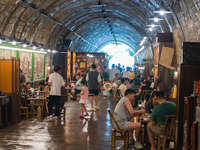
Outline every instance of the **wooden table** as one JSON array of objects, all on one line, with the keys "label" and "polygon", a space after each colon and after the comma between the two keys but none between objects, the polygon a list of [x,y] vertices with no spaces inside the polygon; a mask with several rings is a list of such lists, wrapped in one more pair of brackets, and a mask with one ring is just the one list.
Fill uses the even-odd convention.
[{"label": "wooden table", "polygon": [[0,96],[0,126],[2,126],[8,123],[8,109],[9,97],[5,96]]},{"label": "wooden table", "polygon": [[141,143],[145,146],[147,144],[148,140],[147,125],[150,121],[151,122],[150,118],[148,117],[149,118],[140,117],[140,122],[142,126],[142,132],[141,139]]},{"label": "wooden table", "polygon": [[[41,110],[41,114],[37,113],[37,118],[39,114],[40,115],[44,117],[45,117],[45,108],[47,99],[45,98],[29,98],[29,100],[28,98],[26,102],[29,101],[34,101],[35,103],[34,104],[30,104],[30,103],[25,106],[34,107],[35,107],[35,106],[39,108],[40,106],[42,111]],[[28,113],[31,114],[36,114],[34,113]],[[38,109],[37,110],[38,112]]]}]

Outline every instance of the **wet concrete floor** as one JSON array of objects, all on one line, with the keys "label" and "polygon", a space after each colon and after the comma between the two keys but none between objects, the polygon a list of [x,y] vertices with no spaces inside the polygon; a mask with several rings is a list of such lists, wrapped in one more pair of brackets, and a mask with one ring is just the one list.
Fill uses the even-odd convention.
[{"label": "wet concrete floor", "polygon": [[[111,150],[111,127],[110,120],[109,116],[107,112],[107,108],[114,109],[115,105],[111,99],[105,100],[102,99],[102,95],[100,95],[99,105],[100,109],[93,112],[89,112],[90,116],[86,118],[82,119],[79,118],[81,111],[81,105],[77,102],[65,102],[66,112],[65,121],[54,121],[48,122],[44,119],[42,122],[38,122],[36,118],[31,118],[28,120],[23,120],[19,123],[12,125],[5,127],[7,128],[0,129],[0,150],[22,149],[39,150]],[[116,149],[123,149],[123,140],[116,143]],[[89,110],[89,104],[87,108]]]}]

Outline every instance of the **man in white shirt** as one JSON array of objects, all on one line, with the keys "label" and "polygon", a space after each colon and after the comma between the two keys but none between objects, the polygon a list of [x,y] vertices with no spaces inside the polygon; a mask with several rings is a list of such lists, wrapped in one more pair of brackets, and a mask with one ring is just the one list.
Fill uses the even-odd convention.
[{"label": "man in white shirt", "polygon": [[131,75],[131,67],[127,67],[127,71],[123,73],[123,76],[121,77],[126,78],[130,79]]},{"label": "man in white shirt", "polygon": [[61,71],[61,67],[57,66],[55,66],[54,69],[54,73],[52,73],[49,77],[48,84],[51,90],[50,91],[48,106],[49,114],[49,119],[51,120],[53,119],[52,112],[52,108],[55,104],[55,119],[58,120],[60,105],[59,107],[60,102],[61,92],[61,87],[65,87],[65,83],[62,76],[60,75]]},{"label": "man in white shirt", "polygon": [[120,91],[123,96],[125,95],[125,91],[127,90],[126,84],[128,84],[129,80],[128,78],[121,78],[121,85],[119,87]]}]

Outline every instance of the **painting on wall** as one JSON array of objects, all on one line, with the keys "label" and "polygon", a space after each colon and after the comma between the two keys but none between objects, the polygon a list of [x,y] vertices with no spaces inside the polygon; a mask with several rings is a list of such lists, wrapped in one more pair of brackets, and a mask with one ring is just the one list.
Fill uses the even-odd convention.
[{"label": "painting on wall", "polygon": [[40,72],[41,68],[40,70],[41,65],[40,67],[40,61],[37,61],[37,76],[40,76]]},{"label": "painting on wall", "polygon": [[44,62],[43,58],[39,59],[41,60],[40,65],[40,75],[44,74],[43,73],[43,68]]},{"label": "painting on wall", "polygon": [[24,57],[24,61],[23,65],[24,63],[23,68],[23,73],[26,74],[27,73],[28,65],[28,58],[26,57]]},{"label": "painting on wall", "polygon": [[21,61],[20,62],[20,69],[23,70],[23,63],[25,62]]},{"label": "painting on wall", "polygon": [[34,73],[37,73],[37,58],[35,58],[34,63]]},{"label": "painting on wall", "polygon": [[28,63],[28,77],[31,77],[32,75],[32,62],[30,60]]},{"label": "painting on wall", "polygon": [[78,68],[82,69],[86,69],[86,62],[81,62],[79,63],[80,67]]}]

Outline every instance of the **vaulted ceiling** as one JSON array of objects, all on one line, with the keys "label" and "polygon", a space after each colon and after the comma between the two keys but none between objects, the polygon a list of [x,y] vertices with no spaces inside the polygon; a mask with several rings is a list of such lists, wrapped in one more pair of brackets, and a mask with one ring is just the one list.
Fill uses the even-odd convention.
[{"label": "vaulted ceiling", "polygon": [[[70,49],[74,51],[97,51],[104,45],[110,43],[125,43],[134,48],[144,35],[148,34],[145,29],[149,17],[153,14],[153,10],[159,7],[160,0],[88,0],[0,0],[0,33],[8,37],[15,37],[21,40],[27,39],[27,41],[40,43],[50,48],[58,48],[62,49],[62,46],[66,39],[70,39],[72,42]],[[169,6],[172,4],[173,0],[165,0],[165,4]]]}]

